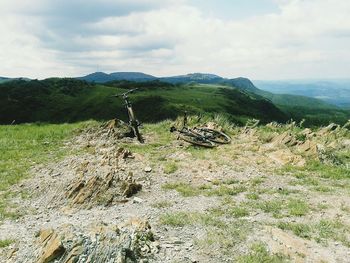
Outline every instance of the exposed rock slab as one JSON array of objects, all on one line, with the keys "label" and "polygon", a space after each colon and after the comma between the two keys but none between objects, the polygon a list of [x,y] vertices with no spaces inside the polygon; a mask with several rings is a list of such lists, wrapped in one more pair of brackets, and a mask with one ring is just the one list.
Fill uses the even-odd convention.
[{"label": "exposed rock slab", "polygon": [[82,230],[72,225],[64,225],[54,229],[44,229],[40,231],[38,239],[38,258],[33,262],[42,263],[48,263],[57,260],[62,263],[91,262],[109,262],[113,263],[130,262],[139,262],[143,259],[150,258],[153,254],[157,252],[158,248],[157,242],[155,242],[151,228],[148,222],[140,219],[134,219],[121,225],[109,225],[99,224],[91,225],[89,229]]}]

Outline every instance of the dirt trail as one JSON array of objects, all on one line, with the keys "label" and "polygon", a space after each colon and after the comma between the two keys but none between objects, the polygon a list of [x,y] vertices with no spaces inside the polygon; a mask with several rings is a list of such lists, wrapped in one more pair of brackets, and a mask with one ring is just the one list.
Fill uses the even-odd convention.
[{"label": "dirt trail", "polygon": [[[76,147],[82,151],[81,155],[67,157],[60,162],[35,167],[32,171],[33,177],[16,186],[13,191],[30,193],[30,198],[12,200],[24,212],[24,216],[14,221],[7,220],[0,224],[0,235],[2,239],[12,239],[17,242],[6,248],[0,249],[0,262],[99,262],[97,258],[108,257],[110,261],[100,262],[234,262],[239,255],[250,254],[251,243],[264,242],[271,257],[278,253],[283,254],[283,260],[295,262],[350,262],[348,209],[346,205],[350,201],[348,188],[333,186],[333,182],[317,178],[314,184],[300,183],[293,174],[280,176],[275,170],[286,164],[301,165],[305,155],[299,155],[292,149],[297,144],[284,133],[265,143],[254,130],[242,130],[234,135],[232,144],[213,150],[194,148],[172,138],[163,145],[153,144],[147,148],[130,139],[118,139],[94,134],[90,131],[82,134],[66,144],[67,149]],[[157,141],[158,132],[149,132],[148,142]],[[322,183],[324,188],[329,187],[330,191],[318,191],[313,189]],[[324,225],[322,230],[317,228],[323,220],[328,220],[330,225]],[[313,151],[313,143],[310,147],[304,151]],[[334,227],[332,222],[340,222]],[[306,227],[315,224],[313,229]]]}]

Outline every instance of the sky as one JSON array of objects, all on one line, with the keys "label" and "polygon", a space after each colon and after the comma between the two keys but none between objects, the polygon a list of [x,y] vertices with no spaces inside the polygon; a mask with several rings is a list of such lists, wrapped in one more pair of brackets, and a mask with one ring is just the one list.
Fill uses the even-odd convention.
[{"label": "sky", "polygon": [[230,78],[242,76],[254,79],[283,79],[350,78],[350,0],[344,0],[147,0],[29,0],[0,0],[0,76],[37,78],[82,76],[96,71],[110,72],[125,71],[137,71],[159,76],[179,75],[194,72],[211,73]]}]

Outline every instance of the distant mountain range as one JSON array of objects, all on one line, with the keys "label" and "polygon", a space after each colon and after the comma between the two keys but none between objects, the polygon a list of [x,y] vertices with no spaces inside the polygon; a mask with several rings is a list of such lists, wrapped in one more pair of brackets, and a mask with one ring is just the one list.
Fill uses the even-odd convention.
[{"label": "distant mountain range", "polygon": [[84,77],[74,78],[50,78],[43,80],[37,80],[1,78],[3,82],[0,86],[0,123],[12,123],[15,119],[17,123],[41,121],[52,122],[68,122],[89,119],[104,120],[126,114],[121,101],[112,99],[113,94],[120,93],[127,89],[139,87],[138,95],[133,98],[134,105],[139,117],[144,121],[151,122],[178,117],[185,110],[195,114],[225,114],[235,122],[243,124],[250,118],[257,118],[264,122],[294,120],[299,121],[306,119],[306,125],[324,125],[330,122],[345,123],[350,117],[350,111],[344,110],[318,99],[297,95],[277,94],[259,89],[248,78],[236,78],[230,79],[211,74],[196,73],[178,76],[159,78],[139,72],[120,72],[109,74],[98,72]]},{"label": "distant mountain range", "polygon": [[139,72],[117,72],[108,74],[103,72],[96,72],[82,77],[78,77],[78,79],[84,80],[90,82],[100,83],[104,83],[114,81],[125,80],[132,81],[136,81],[140,82],[153,80],[157,79],[156,77],[146,74]]},{"label": "distant mountain range", "polygon": [[113,81],[119,81],[123,80],[140,82],[157,80],[173,84],[184,84],[192,82],[202,84],[216,84],[234,86],[243,89],[253,91],[257,89],[254,85],[249,79],[245,78],[236,78],[232,79],[224,78],[214,74],[202,73],[192,73],[184,75],[175,76],[167,77],[157,77],[139,72],[117,72],[108,74],[103,72],[96,72],[82,77],[78,77],[78,79],[83,80],[90,82],[101,83],[105,83]]},{"label": "distant mountain range", "polygon": [[[276,105],[289,106],[308,107],[316,109],[320,108],[324,109],[329,108],[333,108],[336,106],[344,108],[350,108],[350,80],[313,81],[261,81],[257,80],[253,82],[246,78],[224,78],[214,74],[202,73],[192,73],[184,75],[165,77],[158,77],[140,72],[116,72],[112,73],[96,72],[80,77],[75,78],[92,83],[104,84],[115,81],[125,81],[144,82],[157,81],[175,84],[189,84],[193,83],[219,85],[232,87],[250,93],[262,96],[270,100]],[[18,79],[29,80],[25,78],[12,78],[0,77],[0,83]]]},{"label": "distant mountain range", "polygon": [[282,92],[275,92],[275,90],[269,88],[269,84],[258,80],[259,88],[257,88],[251,80],[242,77],[229,79],[230,78],[224,78],[214,74],[200,73],[192,73],[184,75],[165,77],[158,77],[138,72],[119,72],[108,74],[101,72],[97,72],[78,78],[79,79],[102,84],[114,81],[134,81],[138,82],[153,81],[159,81],[174,84],[186,84],[190,83],[222,85],[237,88],[243,91],[262,96],[270,100],[276,105],[289,106],[309,107],[314,109],[321,108],[323,109],[328,108],[334,108],[335,106],[344,106],[348,102],[350,106],[350,99],[345,98],[343,104],[335,102],[338,102],[336,97],[332,100],[327,100],[322,97],[309,96],[306,90],[304,94],[301,92],[290,93],[287,89],[277,89],[276,84],[271,86]]}]

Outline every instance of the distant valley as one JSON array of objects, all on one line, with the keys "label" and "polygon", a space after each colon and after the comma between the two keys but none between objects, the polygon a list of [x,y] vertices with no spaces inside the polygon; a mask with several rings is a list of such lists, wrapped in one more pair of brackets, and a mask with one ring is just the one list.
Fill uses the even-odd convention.
[{"label": "distant valley", "polygon": [[257,80],[253,83],[260,89],[271,92],[277,94],[288,94],[305,96],[314,98],[319,99],[332,104],[339,106],[339,107],[350,108],[350,79],[348,80],[302,80],[298,81],[294,80],[290,81],[275,81]]}]

